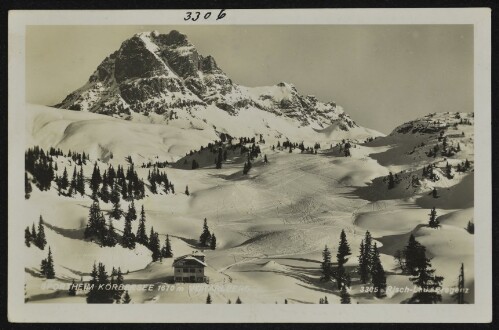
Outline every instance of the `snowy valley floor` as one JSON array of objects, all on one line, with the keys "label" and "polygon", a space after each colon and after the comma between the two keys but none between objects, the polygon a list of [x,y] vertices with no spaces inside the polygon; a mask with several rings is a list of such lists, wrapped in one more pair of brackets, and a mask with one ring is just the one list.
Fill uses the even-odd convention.
[{"label": "snowy valley floor", "polygon": [[[437,274],[445,277],[443,288],[455,287],[460,266],[463,262],[466,270],[466,285],[472,289],[466,300],[473,302],[473,236],[465,230],[466,224],[473,216],[473,208],[454,209],[441,205],[436,210],[442,225],[440,229],[427,229],[429,209],[420,207],[416,198],[382,200],[371,202],[356,196],[356,187],[364,186],[377,177],[388,175],[388,170],[367,155],[380,151],[373,147],[357,146],[353,157],[337,157],[326,151],[317,155],[272,151],[266,146],[262,152],[268,156],[269,164],[263,164],[260,156],[247,176],[242,175],[242,164],[224,164],[223,169],[201,168],[196,170],[164,169],[176,187],[176,194],[155,195],[147,191],[147,198],[135,202],[137,209],[145,205],[148,232],[152,225],[163,243],[166,234],[170,234],[174,258],[198,250],[196,243],[202,230],[203,219],[207,217],[210,230],[217,235],[217,250],[204,250],[208,266],[209,285],[176,284],[166,291],[156,290],[173,272],[172,259],[151,263],[150,251],[139,244],[134,251],[117,246],[110,249],[82,239],[91,200],[88,196],[74,198],[57,196],[56,189],[41,193],[36,187],[26,203],[24,220],[29,227],[42,214],[45,221],[47,241],[53,252],[56,266],[56,282],[68,283],[72,280],[88,280],[94,262],[103,262],[107,268],[120,267],[125,273],[125,284],[155,284],[154,291],[129,291],[133,303],[204,303],[209,291],[214,303],[234,302],[239,296],[244,303],[292,303],[318,303],[319,299],[327,296],[329,303],[339,303],[339,293],[334,284],[320,281],[321,253],[327,243],[334,260],[341,230],[345,230],[352,253],[346,266],[353,278],[351,293],[352,303],[400,303],[413,294],[388,291],[387,297],[379,299],[368,293],[363,293],[355,271],[360,242],[366,230],[370,231],[378,244],[389,287],[413,288],[408,275],[401,275],[392,256],[405,245],[411,232],[426,248]],[[42,284],[48,282],[39,275],[40,262],[48,253],[32,246],[21,253],[26,267],[26,296],[30,303],[85,303],[85,295],[68,296],[66,290],[42,289]],[[473,190],[473,177],[471,173],[464,178],[468,188]],[[113,222],[118,231],[123,230],[124,218]],[[140,176],[146,179],[148,169],[136,167]],[[443,294],[443,303],[453,303],[450,294]],[[60,170],[70,164],[62,157],[58,166]],[[88,163],[83,169],[88,177],[93,165]],[[111,210],[111,204],[100,203],[103,210]],[[182,192],[187,184],[191,193],[189,197]],[[122,202],[122,209],[127,210],[127,203]],[[135,220],[132,231],[138,228]]]}]

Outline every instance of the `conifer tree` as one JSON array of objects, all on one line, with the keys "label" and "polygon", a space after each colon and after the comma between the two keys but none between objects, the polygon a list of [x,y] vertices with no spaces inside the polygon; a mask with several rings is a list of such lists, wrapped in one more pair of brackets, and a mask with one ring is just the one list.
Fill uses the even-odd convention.
[{"label": "conifer tree", "polygon": [[347,256],[351,255],[351,252],[350,247],[347,240],[346,235],[343,229],[342,230],[340,236],[340,241],[337,254],[337,260],[338,264],[344,265],[348,260]]},{"label": "conifer tree", "polygon": [[42,250],[44,250],[44,248],[47,243],[44,231],[44,222],[42,216],[40,215],[38,226],[38,232],[36,236],[36,241],[35,245],[38,247]]},{"label": "conifer tree", "polygon": [[152,226],[151,229],[149,239],[149,248],[152,252],[152,259],[154,262],[160,260],[161,260],[162,255],[161,255],[159,238],[158,237],[158,233],[154,232],[154,230]]},{"label": "conifer tree", "polygon": [[432,304],[440,302],[442,299],[441,295],[438,291],[442,288],[441,284],[444,278],[443,277],[434,275],[435,270],[431,269],[431,265],[430,260],[426,258],[425,263],[417,270],[417,274],[410,279],[418,288],[411,298],[409,299],[408,303],[417,304]]},{"label": "conifer tree", "polygon": [[73,278],[72,282],[69,287],[68,294],[70,296],[75,296],[76,294],[76,284],[74,279]]},{"label": "conifer tree", "polygon": [[151,184],[150,189],[153,194],[157,194],[157,190],[156,181],[154,180],[152,180]]},{"label": "conifer tree", "polygon": [[97,276],[98,278],[98,273],[96,264],[94,262],[93,268],[90,274],[91,278],[89,282],[90,289],[87,295],[87,303],[98,303],[99,294],[98,289],[99,282]]},{"label": "conifer tree", "polygon": [[327,244],[322,252],[323,260],[321,264],[322,274],[321,280],[323,280],[327,282],[331,281],[332,274],[332,270],[331,255],[329,248],[328,249]]},{"label": "conifer tree", "polygon": [[134,203],[134,202],[133,198],[128,208],[128,210],[126,214],[125,219],[130,219],[128,220],[133,221],[137,219],[137,215]]},{"label": "conifer tree", "polygon": [[171,248],[171,244],[169,239],[169,235],[166,235],[165,244],[162,249],[161,252],[162,257],[165,258],[169,258],[173,257],[172,249]]},{"label": "conifer tree", "polygon": [[68,177],[67,169],[65,167],[63,173],[63,174],[60,180],[60,185],[63,190],[65,190],[67,189],[69,184]]},{"label": "conifer tree", "polygon": [[84,233],[84,237],[86,238],[90,238],[101,235],[101,212],[98,200],[94,200],[89,210],[89,216],[86,227]]},{"label": "conifer tree", "polygon": [[437,228],[441,225],[439,225],[439,221],[436,218],[437,214],[435,208],[436,207],[433,207],[430,212],[429,217],[430,215],[429,223],[430,224],[428,224],[430,228]]},{"label": "conifer tree", "polygon": [[376,243],[374,243],[373,250],[373,255],[371,271],[372,284],[374,289],[374,292],[377,298],[381,298],[381,297],[385,296],[386,286],[386,279],[385,272],[381,263],[378,249]]},{"label": "conifer tree", "polygon": [[360,275],[360,279],[361,283],[366,284],[368,280],[369,275],[368,262],[366,259],[366,252],[365,254],[366,247],[363,239],[360,244],[360,251],[358,259],[358,274]]},{"label": "conifer tree", "polygon": [[394,178],[392,172],[389,172],[388,183],[388,189],[393,189],[395,187],[395,183]]},{"label": "conifer tree", "polygon": [[425,252],[426,250],[424,246],[417,242],[413,234],[411,234],[409,238],[407,246],[404,248],[403,255],[405,267],[404,269],[408,274],[415,275],[417,274],[417,270],[424,265],[426,259]]},{"label": "conifer tree", "polygon": [[108,181],[104,181],[102,185],[102,187],[100,191],[100,196],[103,202],[105,203],[109,202],[110,197],[109,186],[107,182]]},{"label": "conifer tree", "polygon": [[242,302],[239,296],[238,295],[236,302],[234,303],[238,304],[242,304]]},{"label": "conifer tree", "polygon": [[32,186],[28,178],[28,176],[26,172],[25,173],[25,199],[29,199],[32,191]]},{"label": "conifer tree", "polygon": [[350,276],[348,275],[344,266],[348,260],[347,256],[351,255],[351,252],[344,230],[342,230],[340,236],[340,241],[337,254],[337,262],[338,266],[335,272],[335,276],[337,284],[338,289],[341,289],[345,285],[350,286]]},{"label": "conifer tree", "polygon": [[136,239],[135,236],[132,231],[132,227],[130,218],[126,217],[128,218],[125,218],[125,222],[123,234],[121,241],[121,245],[126,248],[133,249],[135,248],[135,243]]},{"label": "conifer tree", "polygon": [[140,216],[139,224],[136,237],[136,242],[137,242],[144,245],[144,246],[148,246],[148,238],[146,232],[145,224],[146,218],[143,204],[141,210],[141,218]]},{"label": "conifer tree", "polygon": [[123,212],[121,209],[120,200],[120,196],[118,190],[117,185],[113,185],[113,190],[111,194],[111,200],[113,204],[113,207],[111,211],[111,216],[115,219],[119,220]]},{"label": "conifer tree", "polygon": [[103,243],[104,246],[114,247],[117,243],[117,235],[114,228],[112,221],[110,217],[109,222],[108,228],[105,232],[105,235]]},{"label": "conifer tree", "polygon": [[34,222],[32,225],[31,236],[33,244],[37,245],[37,234]]},{"label": "conifer tree", "polygon": [[200,245],[204,247],[207,247],[209,242],[211,238],[211,234],[208,227],[207,223],[207,219],[205,217],[203,227],[203,231],[201,235],[200,236]]},{"label": "conifer tree", "polygon": [[210,244],[210,248],[213,250],[217,249],[216,248],[216,237],[214,233],[211,234]]},{"label": "conifer tree", "polygon": [[99,168],[95,162],[93,172],[91,177],[90,186],[93,195],[96,195],[100,184],[102,180]]},{"label": "conifer tree", "polygon": [[212,300],[210,294],[208,293],[206,301],[206,304],[211,304],[212,302]]},{"label": "conifer tree", "polygon": [[71,179],[69,187],[69,195],[72,196],[77,192],[77,186],[78,180],[77,178],[76,165],[73,169],[72,179]]},{"label": "conifer tree", "polygon": [[51,249],[49,246],[48,256],[46,260],[45,258],[45,267],[42,269],[43,273],[47,279],[53,279],[55,278],[54,263]]},{"label": "conifer tree", "polygon": [[124,304],[129,304],[131,301],[131,299],[129,295],[128,290],[126,291],[125,292],[122,302]]},{"label": "conifer tree", "polygon": [[341,301],[340,299],[341,304],[351,304],[350,294],[349,293],[346,286],[342,286],[340,293]]},{"label": "conifer tree", "polygon": [[467,225],[466,231],[467,229],[468,233],[473,234],[474,234],[474,223],[471,221],[469,221]]},{"label": "conifer tree", "polygon": [[122,291],[121,287],[124,282],[124,280],[122,272],[120,267],[118,267],[118,269],[116,272],[116,278],[114,282],[115,285],[116,283],[116,289],[113,289],[114,292],[113,297],[115,301],[117,304],[121,303],[121,298],[123,294],[123,289]]},{"label": "conifer tree", "polygon": [[83,168],[81,167],[80,166],[80,170],[77,176],[77,190],[80,194],[82,197],[85,193],[85,184],[83,172]]},{"label": "conifer tree", "polygon": [[32,246],[31,245],[32,238],[31,235],[30,230],[28,225],[25,230],[25,245],[28,247]]},{"label": "conifer tree", "polygon": [[462,263],[460,268],[460,272],[458,277],[457,292],[452,297],[456,300],[457,304],[464,304],[466,303],[464,299],[465,289],[464,270],[464,264]]},{"label": "conifer tree", "polygon": [[372,255],[373,251],[372,246],[372,238],[370,232],[366,231],[364,240],[361,242],[360,249],[360,253],[358,259],[359,260],[358,265],[358,274],[359,272],[361,282],[364,284],[368,282],[370,278],[370,271],[372,267],[372,261],[373,257]]}]

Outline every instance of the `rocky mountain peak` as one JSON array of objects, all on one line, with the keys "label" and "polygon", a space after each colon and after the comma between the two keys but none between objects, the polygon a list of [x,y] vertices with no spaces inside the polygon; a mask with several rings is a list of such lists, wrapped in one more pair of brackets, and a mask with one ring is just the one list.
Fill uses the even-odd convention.
[{"label": "rocky mountain peak", "polygon": [[214,107],[231,115],[236,115],[241,111],[255,109],[272,113],[276,115],[288,117],[297,122],[297,126],[311,126],[315,129],[323,129],[334,123],[345,130],[357,127],[356,123],[333,102],[324,103],[312,96],[304,96],[299,93],[293,84],[281,82],[274,86],[260,87],[244,87],[233,82],[222,70],[212,56],[202,56],[189,41],[187,36],[173,29],[165,35],[155,31],[138,33],[123,42],[120,48],[103,60],[84,86],[70,94],[56,107],[100,113],[134,119],[136,114],[148,115],[152,113],[171,117],[170,112],[187,112],[190,116],[193,111]]}]

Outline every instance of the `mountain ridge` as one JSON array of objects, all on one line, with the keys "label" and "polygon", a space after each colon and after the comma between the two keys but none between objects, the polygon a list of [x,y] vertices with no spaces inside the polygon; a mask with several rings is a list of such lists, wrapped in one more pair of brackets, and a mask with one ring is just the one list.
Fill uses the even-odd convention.
[{"label": "mountain ridge", "polygon": [[[189,41],[186,36],[175,30],[167,34],[161,34],[155,31],[138,33],[123,42],[119,49],[105,58],[83,86],[71,93],[55,107],[73,110],[94,112],[134,120],[143,116],[149,117],[154,123],[162,120],[150,114],[160,115],[167,122],[177,119],[180,113],[187,114],[185,119],[196,117],[196,113],[209,107],[213,107],[234,116],[248,109],[255,109],[293,120],[298,127],[310,127],[316,130],[324,130],[334,124],[339,130],[346,132],[361,128],[336,102],[322,102],[312,95],[301,95],[293,84],[282,82],[272,86],[248,87],[234,83],[217,64],[213,56],[202,56]],[[383,134],[372,130],[362,130],[360,139],[370,136],[379,136]],[[215,121],[212,126],[218,126]]]}]

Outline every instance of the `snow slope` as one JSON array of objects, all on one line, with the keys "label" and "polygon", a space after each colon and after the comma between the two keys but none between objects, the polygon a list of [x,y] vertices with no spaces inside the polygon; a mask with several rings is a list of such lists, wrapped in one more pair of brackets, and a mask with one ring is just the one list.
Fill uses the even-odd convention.
[{"label": "snow slope", "polygon": [[[204,217],[217,238],[217,250],[205,250],[210,283],[221,290],[205,285],[193,290],[188,284],[177,285],[175,292],[130,292],[133,303],[204,303],[208,291],[215,303],[234,302],[238,296],[246,303],[308,303],[316,303],[327,295],[330,303],[339,303],[339,293],[334,284],[320,281],[321,252],[327,244],[334,258],[341,229],[345,230],[352,253],[346,266],[354,279],[350,292],[353,303],[402,303],[412,295],[407,293],[389,293],[386,298],[378,299],[362,291],[356,272],[359,243],[368,229],[379,246],[388,285],[412,287],[409,276],[401,275],[392,255],[406,244],[411,233],[426,247],[437,274],[445,277],[444,287],[454,287],[461,261],[465,266],[467,286],[474,290],[473,237],[464,228],[473,217],[473,183],[473,172],[457,173],[453,179],[442,179],[435,182],[423,181],[422,188],[405,190],[410,178],[424,166],[436,160],[426,156],[411,170],[410,158],[403,155],[398,163],[408,169],[399,173],[401,182],[390,192],[383,180],[393,168],[376,156],[400,148],[400,144],[387,143],[388,137],[361,144],[352,142],[351,157],[344,157],[329,143],[315,155],[271,148],[271,143],[259,144],[269,161],[266,165],[260,156],[255,159],[248,175],[242,175],[242,161],[224,162],[221,170],[209,164],[196,170],[168,167],[163,169],[176,187],[176,194],[152,194],[147,186],[145,199],[134,202],[137,208],[145,205],[147,232],[153,226],[163,244],[166,234],[170,236],[175,257],[197,250]],[[97,114],[29,105],[27,126],[28,146],[37,145],[90,152],[91,161],[82,167],[88,180],[95,160],[102,170],[110,163],[125,165],[124,156],[131,154],[139,165],[144,160],[164,159],[175,160],[217,138],[214,131],[127,121]],[[33,192],[26,202],[23,220],[26,226],[36,223],[40,214],[45,218],[48,244],[52,249],[56,266],[57,282],[66,283],[82,276],[87,279],[93,262],[104,261],[107,267],[115,266],[130,271],[125,277],[125,283],[146,283],[158,286],[166,282],[172,271],[172,259],[151,263],[150,251],[139,245],[135,250],[104,248],[81,238],[91,202],[90,196],[69,198],[57,195],[55,188],[42,192],[33,185]],[[40,285],[47,282],[39,275],[39,265],[46,252],[31,246],[23,251],[26,269],[27,295],[32,302],[85,302],[83,295],[68,298],[63,290],[41,290]],[[427,229],[429,208],[435,206],[442,225],[440,229]],[[466,158],[473,162],[472,145],[468,147],[462,141],[462,151],[449,161],[457,163]],[[71,169],[75,164],[64,157],[57,157],[58,175],[66,168]],[[292,130],[290,123],[290,133],[316,137],[322,134],[304,127]],[[231,117],[221,110],[208,107],[217,120]],[[442,197],[435,199],[427,194],[434,185]],[[139,176],[145,180],[150,169],[136,167]],[[112,221],[119,234],[124,223],[123,219]],[[100,203],[106,216],[112,204]],[[410,135],[406,135],[403,147],[409,150]],[[450,294],[443,294],[445,304],[453,301]],[[121,207],[126,210],[130,201],[121,201]],[[190,193],[189,197],[182,192],[188,184]],[[465,299],[473,303],[472,292]],[[279,122],[284,124],[288,119],[280,117]],[[138,229],[135,221],[133,231]]]}]

